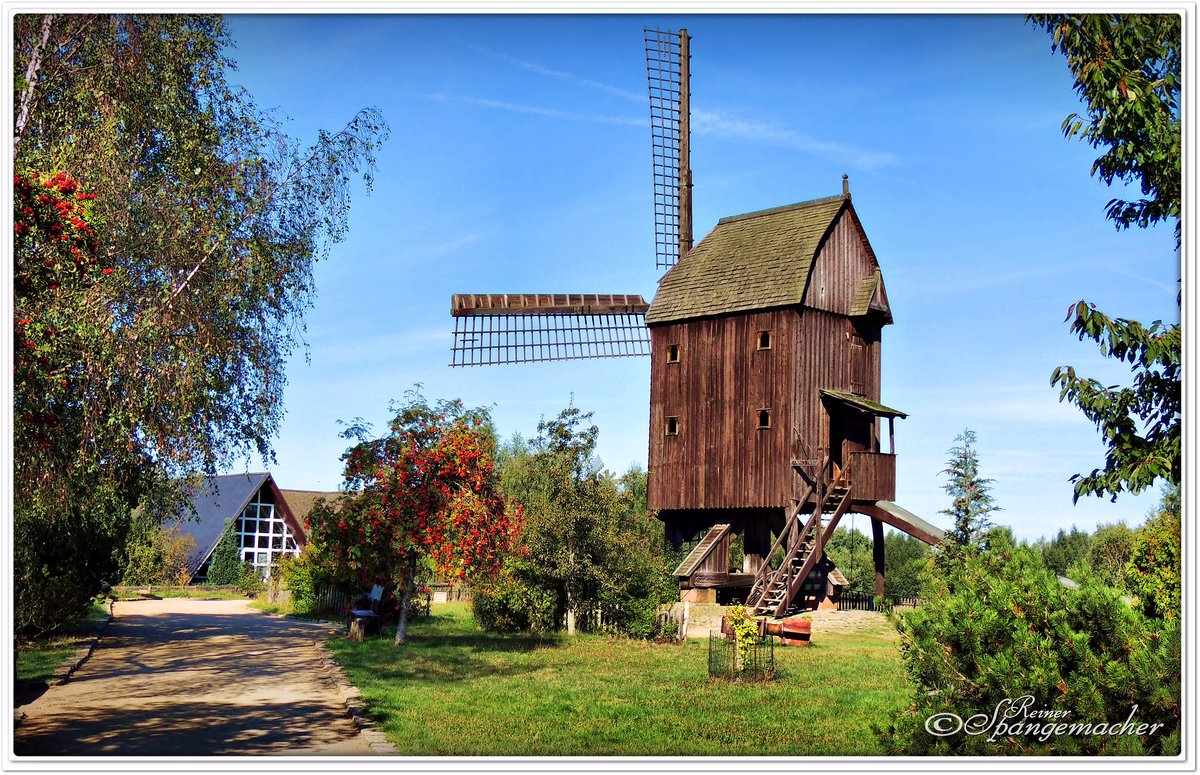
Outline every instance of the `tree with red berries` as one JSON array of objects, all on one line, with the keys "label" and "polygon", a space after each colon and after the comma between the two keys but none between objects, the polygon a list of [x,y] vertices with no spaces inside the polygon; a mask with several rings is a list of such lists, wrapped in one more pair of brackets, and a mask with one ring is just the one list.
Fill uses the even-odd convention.
[{"label": "tree with red berries", "polygon": [[399,600],[395,645],[405,644],[409,609],[423,565],[444,579],[493,577],[516,545],[522,522],[522,509],[499,494],[495,469],[495,440],[486,409],[466,409],[460,401],[440,401],[432,405],[413,390],[405,403],[391,408],[396,412],[386,436],[371,439],[369,427],[358,421],[342,434],[358,441],[345,454],[344,493],[332,504],[321,504],[310,514],[307,528],[311,542],[332,558],[341,572],[357,578],[363,585],[382,582],[396,586]]}]

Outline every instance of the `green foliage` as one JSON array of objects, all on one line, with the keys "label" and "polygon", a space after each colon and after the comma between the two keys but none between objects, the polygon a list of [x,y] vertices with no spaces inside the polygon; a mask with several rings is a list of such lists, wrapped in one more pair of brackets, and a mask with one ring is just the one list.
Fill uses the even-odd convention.
[{"label": "green foliage", "polygon": [[1087,555],[1087,565],[1101,582],[1120,590],[1125,589],[1125,567],[1133,553],[1135,545],[1135,532],[1122,523],[1107,525],[1100,525],[1091,539]]},{"label": "green foliage", "polygon": [[847,585],[843,588],[843,592],[858,594],[874,594],[875,580],[872,540],[860,531],[843,526],[839,526],[833,531],[826,543],[825,552],[828,557],[847,579]]},{"label": "green foliage", "polygon": [[243,576],[243,564],[238,536],[234,530],[231,522],[227,521],[220,538],[215,547],[210,557],[206,583],[213,585],[222,586],[239,584]]},{"label": "green foliage", "polygon": [[737,649],[737,658],[735,666],[738,671],[743,671],[748,660],[759,638],[758,626],[756,622],[749,614],[744,606],[734,605],[726,610],[724,618],[734,635]]},{"label": "green foliage", "polygon": [[522,632],[545,633],[554,631],[557,627],[557,605],[553,592],[534,585],[524,580],[521,575],[510,568],[506,568],[494,579],[474,587],[472,591],[472,614],[482,629],[497,632]]},{"label": "green foliage", "polygon": [[978,457],[975,447],[976,437],[974,432],[967,429],[955,438],[956,445],[949,450],[950,457],[947,468],[942,471],[950,480],[942,487],[952,498],[952,506],[939,512],[954,518],[954,527],[947,533],[946,542],[964,546],[976,544],[991,525],[987,515],[998,510],[990,491],[993,480],[980,477]]},{"label": "green foliage", "polygon": [[272,581],[291,592],[291,609],[293,613],[301,615],[311,615],[319,612],[318,594],[324,589],[333,584],[333,571],[326,559],[320,554],[316,545],[310,541],[301,551],[299,555],[284,555],[279,557],[272,575]]},{"label": "green foliage", "polygon": [[[1073,114],[1064,121],[1063,130],[1068,138],[1078,136],[1106,152],[1093,163],[1092,173],[1109,185],[1114,179],[1138,183],[1145,198],[1133,202],[1115,198],[1108,203],[1107,216],[1119,228],[1144,227],[1175,218],[1177,248],[1181,237],[1180,17],[1176,14],[1084,14],[1080,15],[1031,15],[1027,19],[1053,34],[1052,50],[1062,52],[1075,79],[1075,87],[1087,107],[1086,117]],[[1060,388],[1060,400],[1070,400],[1097,426],[1107,449],[1104,467],[1073,476],[1075,499],[1085,495],[1117,497],[1120,492],[1140,493],[1160,479],[1175,485],[1180,483],[1181,330],[1179,324],[1156,321],[1147,328],[1136,321],[1110,317],[1081,299],[1068,312],[1072,333],[1096,342],[1103,355],[1129,364],[1134,377],[1131,387],[1107,386],[1066,366],[1054,369],[1050,382]]]},{"label": "green foliage", "polygon": [[[1106,754],[1173,754],[1179,750],[1180,711],[1179,628],[1160,627],[1123,602],[1118,593],[1089,573],[1080,578],[1078,590],[1061,585],[1033,548],[1014,545],[1005,534],[993,530],[987,537],[988,548],[965,547],[922,574],[922,606],[902,617],[903,659],[914,688],[912,702],[885,728],[877,729],[891,753],[915,755],[967,754],[976,755],[1035,754],[1083,755]],[[1123,723],[1134,709],[1137,721],[1161,725],[1154,734],[1122,735],[1055,734],[1046,736],[1004,733],[991,724],[983,735],[954,730],[951,714],[965,722],[977,714],[986,714],[974,723],[979,725],[1028,695],[1029,710],[1064,712],[1071,723]],[[936,714],[941,714],[943,737],[929,733],[938,730]],[[1024,715],[1007,721],[1036,721]]]},{"label": "green foliage", "polygon": [[249,562],[242,562],[236,583],[240,592],[247,596],[254,596],[260,594],[267,588],[262,575],[262,571]]},{"label": "green foliage", "polygon": [[635,467],[620,477],[604,470],[594,453],[599,428],[588,424],[591,416],[570,405],[554,419],[539,423],[537,437],[531,444],[518,437],[499,450],[498,459],[502,490],[524,507],[525,525],[520,552],[510,558],[498,582],[513,589],[486,589],[484,601],[476,602],[484,627],[496,622],[535,629],[545,625],[549,599],[552,626],[557,626],[572,608],[577,614],[600,608],[606,623],[622,632],[652,635],[658,604],[677,600],[678,588],[671,572],[661,524],[646,511],[646,473]]},{"label": "green foliage", "polygon": [[1134,377],[1131,387],[1107,386],[1095,379],[1082,377],[1070,366],[1057,367],[1051,375],[1051,383],[1060,387],[1060,399],[1073,402],[1103,436],[1107,452],[1104,468],[1072,476],[1076,500],[1085,495],[1110,496],[1114,502],[1120,492],[1140,493],[1161,479],[1174,486],[1181,482],[1181,330],[1178,324],[1165,325],[1157,320],[1147,328],[1135,321],[1109,317],[1083,301],[1074,304],[1066,319],[1075,318],[1070,329],[1082,339],[1094,340],[1104,356],[1129,364]]},{"label": "green foliage", "polygon": [[1053,540],[1042,545],[1041,550],[1043,561],[1046,567],[1059,576],[1070,576],[1072,570],[1081,564],[1086,562],[1091,544],[1091,535],[1072,525],[1070,532],[1060,529]]},{"label": "green foliage", "polygon": [[[132,529],[121,579],[123,584],[141,586],[182,584],[187,582],[188,561],[195,548],[194,536],[181,534],[178,524],[169,527],[147,523],[145,532]],[[135,521],[143,523],[152,522],[139,514]]]},{"label": "green foliage", "polygon": [[884,540],[885,550],[885,591],[889,597],[914,597],[920,595],[920,573],[930,559],[931,549],[929,545],[919,539],[897,531],[886,533]]},{"label": "green foliage", "polygon": [[13,539],[14,627],[18,633],[35,636],[54,631],[85,615],[103,580],[112,583],[118,577],[125,534],[128,530],[131,509],[124,497],[107,489],[99,489],[85,501],[67,510],[45,505],[13,510]]},{"label": "green foliage", "polygon": [[1076,15],[1031,15],[1028,20],[1052,33],[1052,50],[1062,52],[1075,79],[1075,89],[1086,105],[1086,116],[1071,114],[1062,124],[1066,138],[1078,137],[1105,153],[1093,163],[1091,173],[1110,185],[1115,180],[1138,183],[1145,198],[1137,201],[1110,200],[1106,215],[1122,229],[1134,225],[1145,227],[1180,215],[1181,181],[1180,67],[1181,31],[1179,14],[1084,14]]},{"label": "green foliage", "polygon": [[[13,338],[22,352],[13,375],[14,520],[31,544],[16,556],[17,607],[35,606],[18,619],[50,625],[46,617],[68,616],[90,596],[101,577],[112,581],[123,554],[133,506],[185,492],[184,473],[205,472],[255,452],[270,460],[269,440],[283,419],[284,364],[303,334],[303,315],[313,298],[313,267],[346,232],[351,183],[361,171],[369,186],[375,151],[388,132],[377,110],[363,110],[338,133],[321,132],[307,149],[283,133],[285,117],[258,107],[246,92],[227,82],[229,40],[221,17],[174,14],[17,16],[13,19],[16,94],[14,203],[20,203],[24,184],[55,184],[57,194],[75,196],[76,238],[64,243],[31,204],[14,213],[21,225],[13,252]],[[148,513],[164,519],[178,512],[151,508]]]},{"label": "green foliage", "polygon": [[1135,534],[1135,544],[1125,569],[1126,586],[1137,596],[1141,610],[1149,617],[1181,621],[1181,532],[1180,489],[1171,487],[1164,496],[1161,506]]}]

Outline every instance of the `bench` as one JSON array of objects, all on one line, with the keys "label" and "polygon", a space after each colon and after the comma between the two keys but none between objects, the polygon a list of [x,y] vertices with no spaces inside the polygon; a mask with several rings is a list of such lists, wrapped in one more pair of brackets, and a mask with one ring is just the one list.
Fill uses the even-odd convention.
[{"label": "bench", "polygon": [[382,599],[383,589],[381,585],[375,584],[367,595],[368,608],[351,608],[347,615],[349,622],[349,633],[351,638],[360,642],[367,636],[379,634],[381,625],[381,617],[375,609]]}]

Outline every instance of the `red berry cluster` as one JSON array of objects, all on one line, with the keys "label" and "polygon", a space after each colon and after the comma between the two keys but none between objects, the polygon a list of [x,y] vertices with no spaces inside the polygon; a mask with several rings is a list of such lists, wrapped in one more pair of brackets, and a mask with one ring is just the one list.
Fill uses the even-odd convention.
[{"label": "red berry cluster", "polygon": [[98,258],[98,243],[95,230],[90,223],[90,205],[96,194],[81,192],[78,182],[68,174],[60,172],[53,176],[41,179],[34,175],[14,174],[15,288],[17,299],[45,291],[55,292],[65,283],[74,280],[89,284],[95,280],[94,274],[109,275],[113,270],[109,267],[102,267]]},{"label": "red berry cluster", "polygon": [[64,292],[89,288],[114,270],[101,265],[96,231],[92,224],[91,204],[96,195],[80,190],[77,180],[62,172],[47,177],[31,173],[14,175],[14,373],[16,434],[43,451],[49,448],[54,429],[60,424],[54,408],[70,398],[69,381],[80,370],[64,360],[63,331],[56,328],[71,320],[70,309],[62,303]]},{"label": "red berry cluster", "polygon": [[507,501],[497,490],[492,453],[479,419],[467,413],[458,416],[434,415],[409,424],[392,426],[393,435],[381,445],[377,442],[357,446],[346,455],[346,479],[362,483],[359,492],[335,513],[315,517],[309,527],[313,535],[347,568],[361,575],[364,582],[376,580],[384,570],[397,567],[401,558],[415,554],[429,558],[442,579],[495,574],[517,546],[523,520],[521,506]]}]

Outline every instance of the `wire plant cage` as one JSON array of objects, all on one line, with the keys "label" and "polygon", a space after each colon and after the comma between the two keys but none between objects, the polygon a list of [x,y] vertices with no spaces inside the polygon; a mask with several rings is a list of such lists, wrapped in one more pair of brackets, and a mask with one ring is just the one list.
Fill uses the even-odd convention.
[{"label": "wire plant cage", "polygon": [[770,681],[775,678],[774,637],[767,635],[757,636],[751,639],[749,647],[745,650],[744,657],[739,651],[737,642],[722,635],[710,635],[708,647],[708,674],[710,679],[717,679],[747,681]]}]

